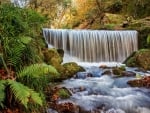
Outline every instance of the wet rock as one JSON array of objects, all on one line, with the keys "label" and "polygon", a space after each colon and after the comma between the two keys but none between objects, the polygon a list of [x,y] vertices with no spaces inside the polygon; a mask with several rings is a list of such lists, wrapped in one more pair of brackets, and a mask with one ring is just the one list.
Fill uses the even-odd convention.
[{"label": "wet rock", "polygon": [[112,74],[111,70],[103,70],[105,71],[101,74],[104,75],[111,75]]},{"label": "wet rock", "polygon": [[55,110],[51,109],[47,109],[47,113],[59,113]]},{"label": "wet rock", "polygon": [[143,87],[150,88],[150,76],[147,76],[143,77],[140,79],[131,80],[127,82],[130,86],[135,87]]},{"label": "wet rock", "polygon": [[74,88],[70,88],[69,90],[73,93],[82,92],[80,91],[85,91],[87,89],[85,87],[81,86],[82,87]]},{"label": "wet rock", "polygon": [[108,68],[107,65],[100,65],[99,68],[104,68],[102,69]]},{"label": "wet rock", "polygon": [[102,69],[99,68],[95,66],[93,66],[89,68],[87,72],[91,73],[92,75],[92,77],[100,77],[102,73]]},{"label": "wet rock", "polygon": [[132,76],[136,76],[136,73],[129,71],[123,71],[121,74],[121,76],[132,77]]},{"label": "wet rock", "polygon": [[112,69],[112,71],[114,75],[114,77],[131,77],[136,76],[136,73],[135,73],[131,71],[126,71],[125,67],[116,67]]},{"label": "wet rock", "polygon": [[71,98],[69,97],[73,94],[70,92],[71,91],[64,87],[58,88],[60,87],[56,87],[52,90],[52,94],[51,99],[54,103],[55,102],[59,99],[64,99]]},{"label": "wet rock", "polygon": [[56,110],[57,108],[58,113],[79,113],[79,107],[76,105],[70,102],[64,102],[66,103],[61,103],[56,105]]},{"label": "wet rock", "polygon": [[124,70],[125,72],[125,67],[124,66],[122,67],[114,67],[112,70],[113,74],[116,75],[121,76],[123,72]]},{"label": "wet rock", "polygon": [[74,62],[71,62],[63,64],[63,68],[64,67],[66,71],[64,73],[65,76],[70,77],[71,77],[78,72],[82,72],[85,71],[83,67],[80,66],[76,63]]},{"label": "wet rock", "polygon": [[77,72],[77,74],[73,77],[79,79],[84,79],[88,77],[92,77],[93,75],[91,73],[85,72]]},{"label": "wet rock", "polygon": [[106,108],[105,104],[102,104],[102,105],[96,108],[89,110],[83,109],[85,108],[80,107],[80,111],[79,109],[80,113],[107,113],[106,110],[105,106]]},{"label": "wet rock", "polygon": [[147,71],[146,70],[142,68],[139,68],[134,71],[136,71],[146,73]]}]

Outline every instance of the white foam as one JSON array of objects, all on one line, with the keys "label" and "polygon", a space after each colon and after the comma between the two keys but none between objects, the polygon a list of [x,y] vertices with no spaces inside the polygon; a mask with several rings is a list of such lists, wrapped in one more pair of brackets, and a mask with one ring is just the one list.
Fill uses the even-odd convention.
[{"label": "white foam", "polygon": [[[103,76],[99,77],[91,77],[84,79],[72,79],[64,81],[63,85],[66,87],[70,88],[74,88],[81,87],[85,88],[86,90],[74,93],[71,99],[73,101],[82,107],[87,110],[91,110],[103,105],[104,104],[108,110],[109,112],[109,109],[113,108],[117,109],[113,112],[115,113],[149,113],[150,109],[150,92],[148,89],[140,88],[134,88],[128,87],[128,86],[124,81],[128,80],[133,78],[124,77],[124,79],[117,78],[115,79],[109,76]],[[119,81],[121,85],[121,80],[122,82],[123,80],[121,88],[120,85],[118,83]],[[120,112],[119,111],[118,109],[120,109]]]}]

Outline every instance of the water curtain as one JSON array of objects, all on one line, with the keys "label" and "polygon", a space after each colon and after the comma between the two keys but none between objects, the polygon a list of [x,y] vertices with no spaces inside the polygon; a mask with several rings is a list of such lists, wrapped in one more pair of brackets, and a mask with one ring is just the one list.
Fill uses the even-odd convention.
[{"label": "water curtain", "polygon": [[132,52],[137,50],[138,48],[138,43],[137,39],[138,35],[137,31],[131,30],[123,30],[125,31],[117,30],[114,31],[110,30],[78,30],[58,29],[51,29],[45,28],[43,29],[43,33],[46,43],[49,45],[51,45],[57,48],[60,48],[64,50],[65,52],[66,53],[70,55],[78,58],[82,61],[91,62],[110,61],[114,61],[121,62],[127,58]]}]

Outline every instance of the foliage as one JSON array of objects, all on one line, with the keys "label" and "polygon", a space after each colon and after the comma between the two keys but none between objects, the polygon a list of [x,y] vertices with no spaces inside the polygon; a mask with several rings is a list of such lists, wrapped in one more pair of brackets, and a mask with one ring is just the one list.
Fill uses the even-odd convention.
[{"label": "foliage", "polygon": [[[44,89],[48,84],[50,80],[51,78],[52,80],[52,76],[49,75],[58,75],[58,74],[57,70],[53,67],[49,65],[43,64],[33,64],[33,65],[26,67],[17,73],[16,80],[16,81],[8,79],[4,80],[0,80],[0,105],[1,109],[4,105],[4,107],[9,107],[10,104],[14,103],[23,105],[26,109],[28,109],[32,106],[35,109],[36,106],[36,110],[37,109],[40,107],[36,105],[38,105],[42,106],[45,101],[44,94]],[[7,96],[8,94],[9,96],[9,97]],[[34,105],[35,103],[35,106],[33,106]],[[35,92],[36,91],[38,92]]]},{"label": "foliage", "polygon": [[12,92],[15,98],[15,100],[17,100],[23,105],[27,108],[27,106],[28,102],[32,102],[38,104],[42,106],[42,100],[39,94],[34,91],[31,89],[25,86],[21,83],[11,80],[6,80],[8,81],[8,85],[10,85],[10,89]]},{"label": "foliage", "polygon": [[31,65],[27,67],[26,67],[22,70],[17,73],[18,80],[22,82],[24,84],[35,90],[39,92],[39,91],[43,92],[45,87],[53,78],[58,77],[55,75],[59,75],[59,74],[55,68],[53,66],[44,64],[35,64]]},{"label": "foliage", "polygon": [[150,35],[148,35],[147,39],[147,43],[150,47]]},{"label": "foliage", "polygon": [[[41,26],[45,21],[46,19],[34,11],[33,11],[29,9],[24,9],[17,7],[15,7],[11,4],[4,4],[0,5],[0,32],[0,53],[2,54],[7,66],[12,66],[10,67],[17,71],[18,70],[23,66],[21,65],[29,65],[29,64],[41,61],[39,53],[40,53],[42,42],[40,36],[39,38],[41,27]],[[0,62],[0,65],[2,65],[2,62]]]},{"label": "foliage", "polygon": [[[39,104],[41,107],[43,104],[43,102],[39,94],[40,93],[37,93],[31,89],[27,87],[20,83],[13,80],[8,79],[6,80],[0,81],[0,90],[1,94],[0,103],[1,106],[0,107],[4,107],[4,103],[6,108],[6,105],[12,104],[12,101],[14,104],[14,102],[13,98],[8,98],[7,97],[8,94],[10,97],[13,95],[14,99],[15,97],[15,102],[17,102],[21,104],[27,108],[27,106],[29,102],[32,103]],[[11,92],[13,93],[10,93]]]},{"label": "foliage", "polygon": [[149,4],[150,6],[150,0],[131,0],[133,1],[129,0],[124,0],[123,3],[124,8],[123,9],[125,13],[132,16],[136,18],[143,18],[147,16],[150,16],[150,9]]},{"label": "foliage", "polygon": [[[3,73],[0,73],[0,108],[4,107],[7,108],[14,107],[18,106],[17,107],[22,109],[22,104],[25,108],[29,109],[32,105],[33,109],[36,109],[40,106],[38,105],[43,106],[44,102],[44,96],[43,91],[47,84],[53,76],[49,76],[52,75],[56,75],[58,74],[57,70],[53,67],[49,65],[43,64],[35,64],[36,63],[42,62],[41,56],[42,56],[41,48],[44,46],[40,35],[42,26],[46,20],[46,19],[39,14],[37,12],[30,9],[24,8],[24,9],[17,7],[15,7],[11,4],[0,4],[0,71]],[[36,104],[35,106],[33,105]]]},{"label": "foliage", "polygon": [[0,108],[3,108],[4,106],[5,94],[4,90],[5,91],[4,81],[0,81]]}]

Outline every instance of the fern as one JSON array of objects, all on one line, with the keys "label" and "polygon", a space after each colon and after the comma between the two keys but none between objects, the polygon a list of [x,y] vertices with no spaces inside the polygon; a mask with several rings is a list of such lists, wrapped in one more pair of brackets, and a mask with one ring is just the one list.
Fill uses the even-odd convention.
[{"label": "fern", "polygon": [[43,75],[53,74],[54,75],[58,75],[59,73],[58,72],[53,66],[42,63],[43,64],[34,64],[25,68],[22,70],[17,74],[19,76],[17,77],[30,76],[39,77]]},{"label": "fern", "polygon": [[34,64],[32,65],[24,68],[24,69],[17,73],[17,80],[21,82],[25,85],[35,90],[36,91],[40,91],[40,92],[42,91],[43,92],[45,87],[47,86],[47,85],[52,79],[58,77],[55,75],[59,75],[59,74],[55,68],[53,66],[45,64]]},{"label": "fern", "polygon": [[4,107],[3,103],[5,98],[5,86],[4,83],[6,82],[1,80],[0,83],[0,107],[3,108]]},{"label": "fern", "polygon": [[9,46],[7,49],[9,49],[9,51],[7,51],[7,60],[6,58],[8,66],[9,65],[13,65],[11,66],[15,67],[15,69],[16,69],[20,68],[22,64],[23,64],[22,59],[23,52],[26,47],[24,44],[19,41],[11,41],[10,39],[8,47]]},{"label": "fern", "polygon": [[43,102],[41,98],[38,93],[37,93],[31,89],[26,86],[25,86],[22,84],[18,82],[12,80],[8,80],[8,85],[10,85],[10,89],[11,89],[13,94],[14,94],[15,99],[17,100],[23,105],[27,108],[27,106],[29,102],[33,102],[42,106],[43,104],[42,105]]}]

